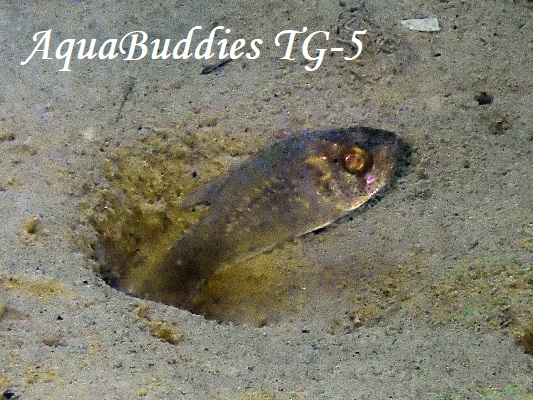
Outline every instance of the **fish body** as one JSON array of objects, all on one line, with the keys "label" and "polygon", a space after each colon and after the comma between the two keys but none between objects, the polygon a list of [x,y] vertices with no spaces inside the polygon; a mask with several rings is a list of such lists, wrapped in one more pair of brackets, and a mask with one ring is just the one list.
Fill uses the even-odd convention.
[{"label": "fish body", "polygon": [[328,225],[348,212],[361,206],[387,184],[397,167],[404,148],[403,142],[391,132],[361,127],[298,133],[262,149],[207,191],[207,200],[210,205],[206,215],[183,237],[176,242],[153,274],[153,279],[147,280],[140,290],[141,294],[151,299],[184,307],[200,285],[214,273],[222,264],[231,260],[242,260],[272,248],[281,243]]}]

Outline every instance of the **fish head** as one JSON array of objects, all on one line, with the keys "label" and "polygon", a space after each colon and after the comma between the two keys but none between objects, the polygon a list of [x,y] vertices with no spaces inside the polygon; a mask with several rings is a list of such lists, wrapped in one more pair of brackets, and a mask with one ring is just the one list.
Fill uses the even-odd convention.
[{"label": "fish head", "polygon": [[362,205],[389,182],[394,174],[405,152],[403,143],[395,134],[386,131],[367,128],[356,127],[352,128],[327,131],[308,149],[306,164],[311,172],[313,184],[319,195],[327,201],[333,203],[340,213],[352,210]]}]

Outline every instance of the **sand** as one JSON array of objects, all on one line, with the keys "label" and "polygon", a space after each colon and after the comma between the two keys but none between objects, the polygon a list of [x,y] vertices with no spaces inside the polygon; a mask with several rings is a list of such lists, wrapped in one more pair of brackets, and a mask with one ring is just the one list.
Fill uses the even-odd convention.
[{"label": "sand", "polygon": [[[0,387],[6,399],[96,398],[115,399],[524,399],[531,395],[531,303],[533,232],[533,100],[531,3],[525,0],[472,2],[368,1],[221,2],[202,6],[171,1],[116,3],[99,1],[11,1],[1,6],[0,208]],[[213,165],[230,168],[265,144],[297,131],[350,125],[363,125],[393,131],[409,143],[412,152],[406,173],[377,201],[317,235],[311,234],[262,257],[265,264],[282,268],[290,254],[320,269],[345,269],[345,288],[315,285],[302,308],[265,321],[265,326],[210,320],[187,311],[129,296],[108,286],[95,272],[97,264],[86,247],[98,240],[85,207],[110,186],[102,165],[121,150],[150,157],[155,136],[189,133],[191,143],[202,137],[201,149],[222,146]],[[239,58],[219,68],[210,68],[216,60],[122,60],[73,60],[67,73],[62,59],[43,60],[40,52],[24,66],[20,65],[35,48],[34,33],[51,29],[51,58],[59,41],[70,38],[104,40],[143,30],[152,38],[182,40],[194,25],[203,26],[195,44],[219,24],[232,29],[227,39],[264,40],[257,59]],[[275,34],[287,29],[300,30],[306,25],[308,32],[330,31],[330,43],[316,37],[316,47],[356,49],[347,44],[353,30],[369,30],[361,39],[365,47],[357,60],[345,61],[340,53],[327,54],[321,66],[311,73],[304,68],[315,64],[302,58],[303,33],[296,40],[292,60],[282,60],[286,49],[274,45]],[[416,32],[402,26],[401,19],[437,17],[440,32]],[[308,289],[295,280],[295,292],[302,293]]]}]

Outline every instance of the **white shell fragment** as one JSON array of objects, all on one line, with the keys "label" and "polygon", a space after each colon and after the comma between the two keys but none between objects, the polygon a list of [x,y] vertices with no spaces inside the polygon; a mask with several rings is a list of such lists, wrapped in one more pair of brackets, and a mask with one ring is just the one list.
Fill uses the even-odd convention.
[{"label": "white shell fragment", "polygon": [[422,19],[411,19],[401,20],[401,24],[411,30],[419,31],[424,32],[436,32],[440,30],[439,22],[437,18],[424,18]]}]

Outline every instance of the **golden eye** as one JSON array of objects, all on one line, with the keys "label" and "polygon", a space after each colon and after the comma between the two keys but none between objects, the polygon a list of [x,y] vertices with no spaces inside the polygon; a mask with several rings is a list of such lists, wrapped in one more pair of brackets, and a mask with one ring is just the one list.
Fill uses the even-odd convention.
[{"label": "golden eye", "polygon": [[363,174],[369,170],[372,166],[373,162],[372,155],[364,149],[357,147],[351,147],[343,156],[344,167],[346,171],[352,174]]}]

